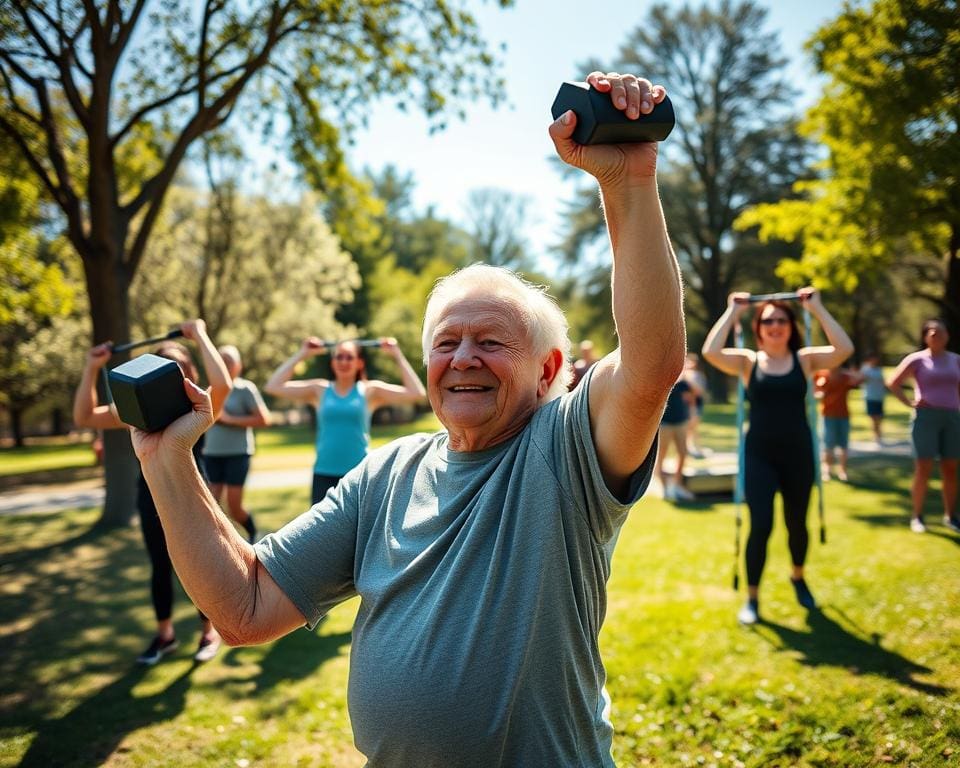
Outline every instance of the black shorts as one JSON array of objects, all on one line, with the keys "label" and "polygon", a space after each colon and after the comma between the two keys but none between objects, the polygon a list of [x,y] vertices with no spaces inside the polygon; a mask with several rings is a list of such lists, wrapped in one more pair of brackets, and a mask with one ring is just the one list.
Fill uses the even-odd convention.
[{"label": "black shorts", "polygon": [[251,457],[245,454],[240,455],[222,456],[204,456],[204,461],[209,482],[213,484],[223,484],[233,486],[244,486],[249,470]]}]

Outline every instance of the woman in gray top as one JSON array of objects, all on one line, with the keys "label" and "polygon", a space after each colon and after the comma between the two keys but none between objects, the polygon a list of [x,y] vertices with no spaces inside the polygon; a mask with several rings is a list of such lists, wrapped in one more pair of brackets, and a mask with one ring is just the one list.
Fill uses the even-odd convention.
[{"label": "woman in gray top", "polygon": [[207,433],[203,451],[204,461],[212,494],[219,501],[226,490],[226,509],[231,518],[245,530],[251,544],[256,540],[256,526],[252,516],[243,503],[244,486],[255,449],[253,428],[269,425],[270,413],[254,383],[240,377],[242,361],[236,346],[226,345],[218,349],[232,380],[232,388],[218,419]]}]

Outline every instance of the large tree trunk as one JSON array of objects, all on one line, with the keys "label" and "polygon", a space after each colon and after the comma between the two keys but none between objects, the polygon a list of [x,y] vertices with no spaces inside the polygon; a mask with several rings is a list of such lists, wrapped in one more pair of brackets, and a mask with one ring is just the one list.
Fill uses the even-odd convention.
[{"label": "large tree trunk", "polygon": [[[93,343],[98,344],[107,341],[121,342],[129,340],[130,333],[129,310],[129,276],[126,269],[115,266],[119,262],[110,253],[82,253],[93,324]],[[109,527],[127,526],[133,522],[136,511],[136,486],[139,469],[127,429],[106,430],[104,439],[105,501],[98,525]],[[101,403],[107,402],[108,395],[103,380],[98,388]],[[110,361],[109,368],[125,360],[124,355]]]},{"label": "large tree trunk", "polygon": [[21,448],[24,444],[24,439],[22,422],[23,420],[23,410],[15,407],[10,407],[9,412],[11,429],[13,434],[14,442],[14,447]]},{"label": "large tree trunk", "polygon": [[949,347],[952,351],[960,353],[960,225],[954,225],[952,229],[947,260],[944,290],[943,311],[945,321],[949,335]]}]

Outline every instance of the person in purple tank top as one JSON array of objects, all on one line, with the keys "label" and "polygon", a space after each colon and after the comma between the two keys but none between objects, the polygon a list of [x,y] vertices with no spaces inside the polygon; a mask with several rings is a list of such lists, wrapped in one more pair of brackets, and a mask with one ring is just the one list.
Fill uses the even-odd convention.
[{"label": "person in purple tank top", "polygon": [[[316,460],[314,466],[312,489],[312,504],[319,502],[340,479],[363,459],[368,450],[371,414],[380,407],[419,401],[426,398],[425,389],[394,338],[380,338],[380,347],[394,358],[402,372],[402,386],[367,378],[361,346],[350,340],[330,347],[317,337],[309,337],[303,341],[299,350],[275,371],[265,386],[265,391],[274,396],[287,398],[314,406],[317,411]],[[300,362],[325,353],[332,350],[330,361],[332,377],[290,381],[294,369]]]},{"label": "person in purple tank top", "polygon": [[[960,533],[960,523],[956,511],[958,492],[958,464],[960,460],[960,355],[947,350],[949,335],[942,320],[932,319],[923,324],[920,350],[906,356],[896,368],[887,386],[895,397],[914,411],[911,434],[915,464],[915,470],[911,488],[912,506],[911,530],[922,534],[926,529],[922,516],[923,506],[935,460],[939,458],[941,472],[944,525]],[[913,400],[904,394],[903,384],[912,377],[915,385]]]}]

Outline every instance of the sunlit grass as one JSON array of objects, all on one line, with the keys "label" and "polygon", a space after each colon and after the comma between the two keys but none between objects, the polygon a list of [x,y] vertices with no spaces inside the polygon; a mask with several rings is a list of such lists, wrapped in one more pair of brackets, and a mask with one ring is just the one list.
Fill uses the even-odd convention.
[{"label": "sunlit grass", "polygon": [[[929,500],[930,532],[920,537],[906,529],[909,460],[869,460],[852,465],[852,484],[827,485],[828,544],[812,544],[808,577],[823,610],[808,615],[795,604],[788,581],[783,524],[774,531],[760,603],[766,623],[748,631],[737,626],[733,616],[742,596],[733,593],[733,507],[728,502],[677,507],[653,498],[641,500],[622,531],[614,561],[606,623],[601,636],[616,729],[614,751],[619,766],[948,766],[960,753],[960,612],[960,537],[933,523],[938,515],[937,484]],[[337,609],[316,632],[299,631],[271,645],[225,651],[215,662],[195,668],[190,657],[197,639],[197,616],[182,593],[177,598],[175,619],[182,646],[175,656],[148,670],[131,664],[152,633],[147,561],[137,527],[106,532],[94,529],[97,509],[44,516],[0,516],[0,766],[134,766],[177,765],[341,767],[364,764],[353,747],[346,705],[346,680],[355,600]],[[252,491],[247,496],[263,530],[275,529],[307,507],[309,490],[304,488]]]}]

